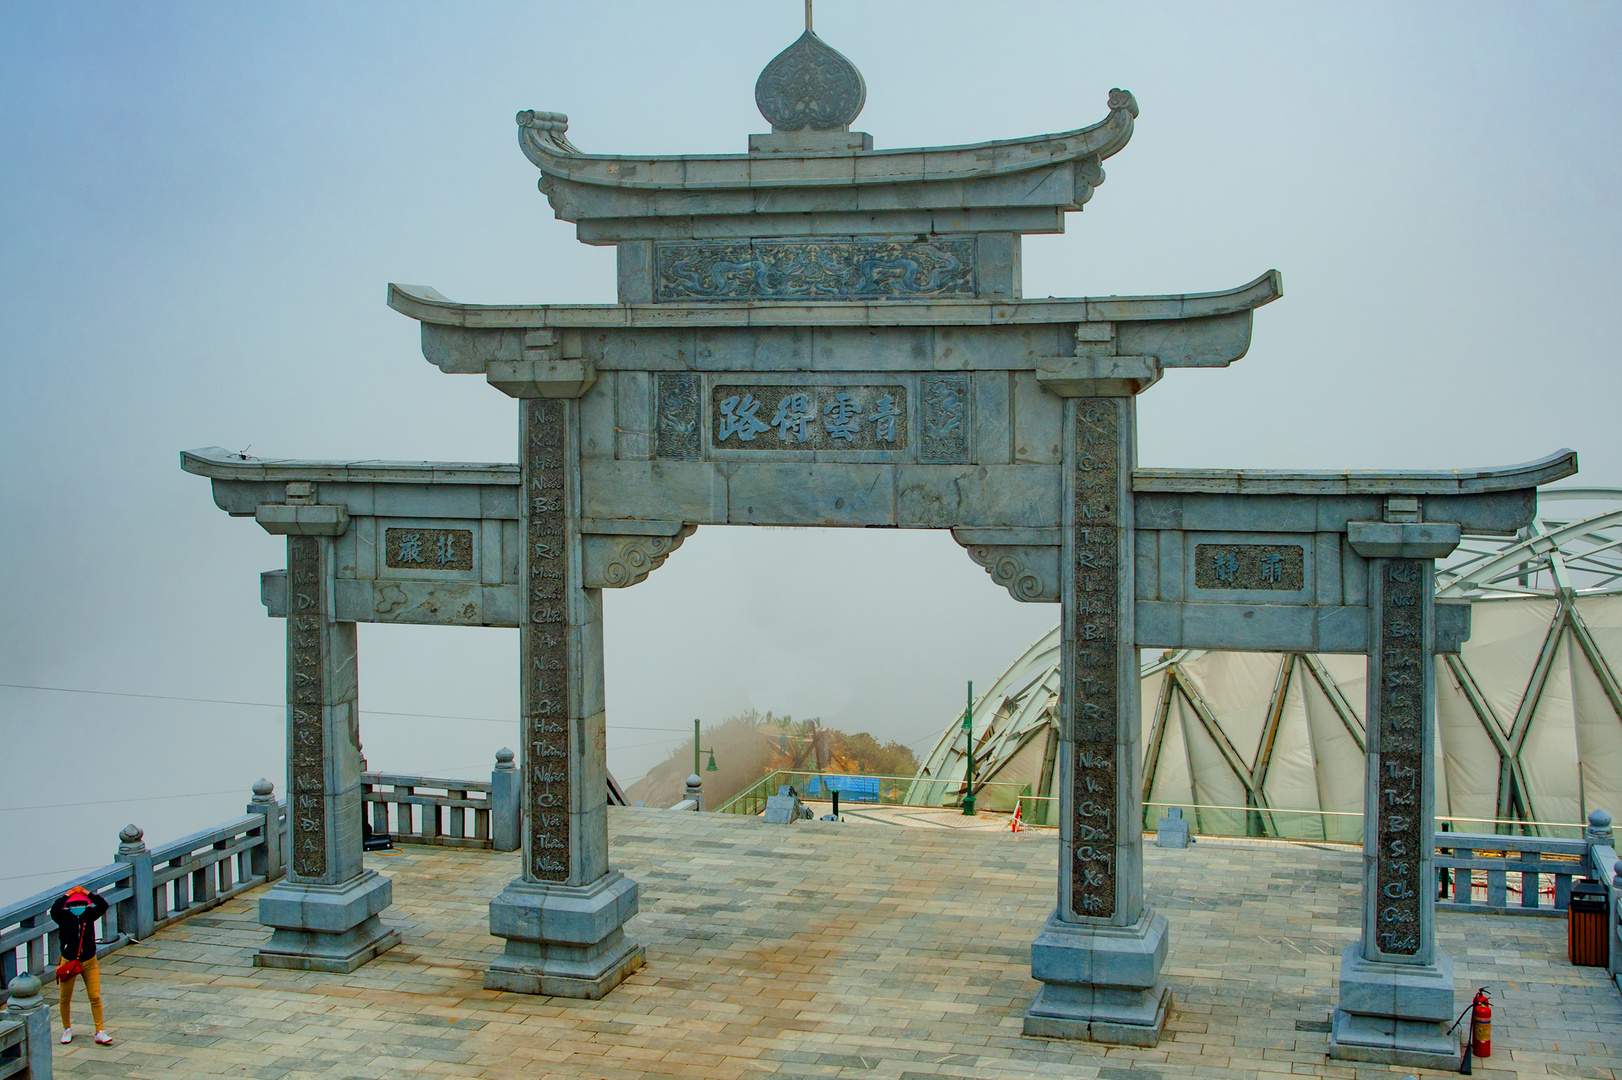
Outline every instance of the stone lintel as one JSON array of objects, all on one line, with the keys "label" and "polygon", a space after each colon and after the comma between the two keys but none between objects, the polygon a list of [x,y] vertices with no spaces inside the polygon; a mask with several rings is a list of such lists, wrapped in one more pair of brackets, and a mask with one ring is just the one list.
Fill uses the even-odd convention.
[{"label": "stone lintel", "polygon": [[349,517],[347,509],[339,505],[288,504],[262,504],[255,510],[255,520],[267,532],[274,535],[297,535],[340,536],[348,529]]},{"label": "stone lintel", "polygon": [[1137,395],[1161,379],[1162,369],[1158,358],[1153,356],[1075,356],[1071,357],[1046,357],[1037,359],[1036,380],[1048,390],[1061,397],[1111,397]]},{"label": "stone lintel", "polygon": [[1433,559],[1446,557],[1456,549],[1461,540],[1462,532],[1459,524],[1447,522],[1394,522],[1355,521],[1347,523],[1348,541],[1353,550],[1365,558]]},{"label": "stone lintel", "polygon": [[582,397],[596,381],[596,367],[588,360],[546,360],[492,361],[486,366],[486,377],[491,386],[515,398],[554,398],[569,399]]}]

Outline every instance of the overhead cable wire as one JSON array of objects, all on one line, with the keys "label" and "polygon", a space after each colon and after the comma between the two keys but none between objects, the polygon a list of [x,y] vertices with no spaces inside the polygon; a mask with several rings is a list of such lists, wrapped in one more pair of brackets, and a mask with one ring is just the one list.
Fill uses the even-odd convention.
[{"label": "overhead cable wire", "polygon": [[[259,702],[98,690],[44,686],[27,684],[0,683],[0,688],[83,694],[98,696],[114,696],[153,700],[178,701],[251,707],[285,709],[285,703]],[[516,724],[519,718],[498,718],[444,714],[431,714],[362,708],[358,711],[364,715],[374,715]],[[613,724],[611,729],[685,733],[685,729]]]}]

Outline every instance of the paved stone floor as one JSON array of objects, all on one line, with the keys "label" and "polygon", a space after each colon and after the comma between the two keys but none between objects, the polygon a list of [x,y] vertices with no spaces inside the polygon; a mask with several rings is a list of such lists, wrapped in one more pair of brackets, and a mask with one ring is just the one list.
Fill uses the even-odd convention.
[{"label": "paved stone floor", "polygon": [[[1173,927],[1166,973],[1179,999],[1159,1048],[1114,1048],[1023,1038],[1020,1019],[1036,988],[1029,978],[1028,944],[1052,905],[1056,843],[1052,837],[806,822],[773,828],[758,819],[629,808],[610,810],[613,862],[642,883],[642,911],[631,930],[647,947],[647,966],[600,1003],[486,993],[480,972],[500,948],[485,932],[486,903],[517,870],[517,856],[428,847],[367,861],[396,882],[392,917],[405,944],[349,976],[253,968],[250,955],[263,938],[252,892],[104,959],[103,993],[116,1046],[57,1046],[57,1076],[375,1078],[387,1077],[782,1078],[1068,1077],[1143,1080],[1299,1075],[1400,1077],[1406,1070],[1330,1065],[1325,1031],[1340,948],[1356,936],[1356,851],[1304,843],[1203,840],[1187,851],[1147,850],[1147,891]],[[1622,1069],[1622,997],[1600,971],[1566,964],[1563,922],[1547,919],[1441,914],[1440,937],[1458,961],[1460,1002],[1477,983],[1490,984],[1498,1007],[1493,1058],[1476,1064],[1476,1077],[1616,1077]]]}]

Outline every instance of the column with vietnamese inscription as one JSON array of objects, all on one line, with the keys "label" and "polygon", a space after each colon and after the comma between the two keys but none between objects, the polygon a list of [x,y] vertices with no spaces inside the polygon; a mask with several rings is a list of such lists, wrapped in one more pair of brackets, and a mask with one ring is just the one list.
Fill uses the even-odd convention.
[{"label": "column with vietnamese inscription", "polygon": [[1148,1046],[1156,1045],[1172,998],[1160,975],[1167,947],[1167,920],[1144,904],[1139,765],[1138,650],[1135,645],[1132,472],[1135,461],[1135,399],[1130,396],[1069,397],[1064,411],[1064,518],[1061,577],[1062,627],[1061,635],[1060,864],[1057,908],[1032,944],[1032,975],[1044,984],[1023,1020],[1026,1034]]},{"label": "column with vietnamese inscription", "polygon": [[637,912],[637,884],[608,865],[601,592],[583,587],[578,454],[578,402],[572,399],[526,398],[520,400],[521,535],[522,622],[520,627],[521,699],[522,872],[490,904],[490,933],[506,939],[505,952],[486,969],[484,984],[489,989],[593,999],[600,998],[643,963],[643,948],[625,937],[622,924]]},{"label": "column with vietnamese inscription", "polygon": [[1445,1031],[1456,1015],[1452,959],[1437,947],[1435,938],[1434,801],[1434,751],[1436,736],[1434,560],[1426,558],[1373,558],[1369,559],[1369,625],[1362,940],[1346,947],[1341,958],[1338,1005],[1332,1020],[1330,1055],[1336,1058],[1451,1070],[1458,1069],[1462,1053],[1457,1037]]},{"label": "column with vietnamese inscription", "polygon": [[348,522],[334,507],[299,506],[307,521],[288,515],[266,528],[287,533],[287,723],[289,864],[285,876],[269,888],[259,903],[260,922],[274,928],[271,938],[255,955],[256,966],[339,972],[352,971],[400,941],[399,932],[382,925],[377,915],[392,902],[391,881],[363,866],[356,624],[334,621],[334,537]]}]

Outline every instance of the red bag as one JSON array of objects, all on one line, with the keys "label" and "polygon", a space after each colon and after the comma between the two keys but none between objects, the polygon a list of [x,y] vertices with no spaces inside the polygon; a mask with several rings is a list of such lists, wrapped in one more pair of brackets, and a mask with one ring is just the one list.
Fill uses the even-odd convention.
[{"label": "red bag", "polygon": [[82,965],[79,961],[63,959],[55,970],[56,982],[62,982],[69,978],[79,975],[82,971]]}]

